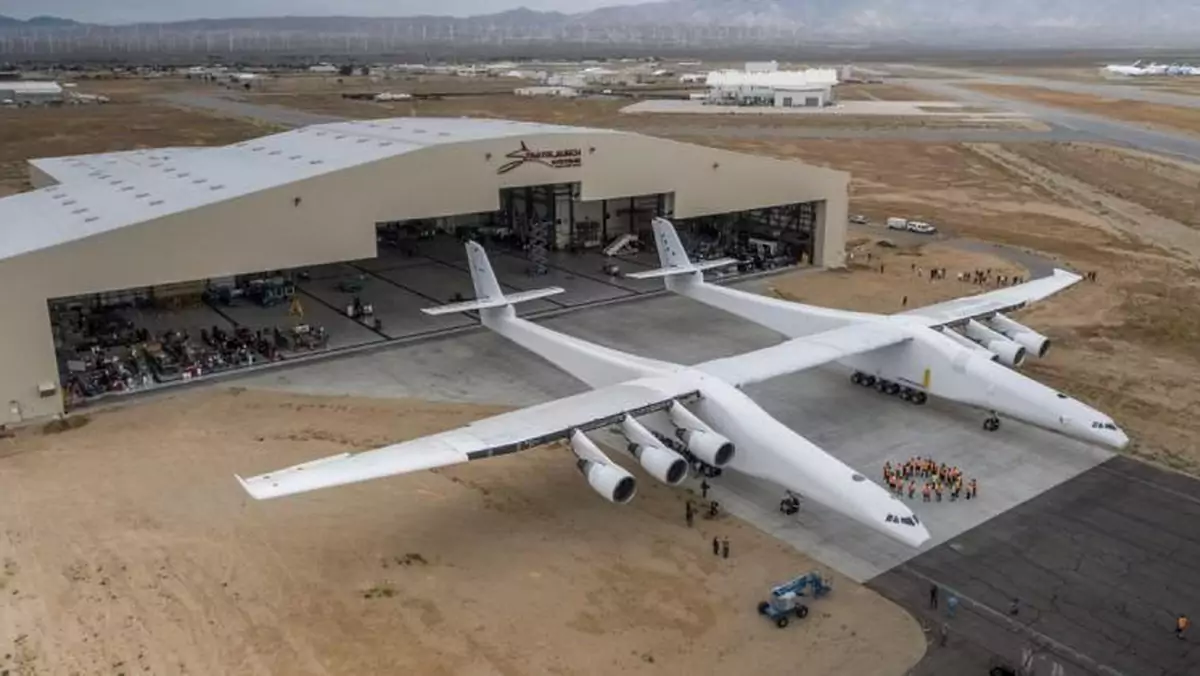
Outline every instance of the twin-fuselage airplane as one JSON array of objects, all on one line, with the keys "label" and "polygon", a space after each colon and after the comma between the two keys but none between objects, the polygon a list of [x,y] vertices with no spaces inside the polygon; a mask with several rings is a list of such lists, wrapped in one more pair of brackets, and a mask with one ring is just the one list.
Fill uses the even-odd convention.
[{"label": "twin-fuselage airplane", "polygon": [[891,316],[856,313],[791,303],[705,283],[702,271],[732,264],[732,260],[690,262],[671,223],[659,218],[654,224],[662,269],[630,276],[663,279],[670,290],[771,328],[792,338],[775,346],[689,366],[640,357],[557,332],[517,317],[513,305],[563,292],[558,287],[504,295],[482,247],[472,241],[465,245],[477,299],[425,310],[429,314],[478,312],[482,325],[542,357],[592,387],[591,391],[477,421],[464,427],[357,454],[341,454],[238,481],[252,497],[265,499],[489,458],[564,441],[589,485],[609,502],[626,503],[636,494],[636,478],[601,451],[588,433],[609,431],[650,476],[670,486],[681,485],[692,469],[735,471],[769,481],[787,492],[803,495],[894,539],[917,548],[930,537],[926,528],[904,502],[770,416],[740,389],[747,385],[835,362],[852,368],[855,382],[922,404],[932,394],[990,410],[985,429],[999,428],[997,412],[1074,437],[1122,448],[1128,440],[1106,415],[996,363],[1021,364],[1027,350],[1044,355],[1050,341],[1000,314],[1057,292],[1080,279],[1063,271],[1041,280]]}]

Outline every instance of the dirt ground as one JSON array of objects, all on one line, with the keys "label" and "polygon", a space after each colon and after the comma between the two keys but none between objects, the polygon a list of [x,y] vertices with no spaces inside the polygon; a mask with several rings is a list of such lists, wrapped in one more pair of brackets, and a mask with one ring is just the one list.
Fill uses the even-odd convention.
[{"label": "dirt ground", "polygon": [[[972,283],[957,280],[957,274],[989,269],[996,276],[1024,276],[1029,272],[996,256],[966,251],[943,243],[897,246],[889,238],[872,236],[851,238],[847,269],[817,274],[786,275],[771,280],[769,292],[781,298],[811,304],[830,305],[849,310],[878,313],[894,313],[988,290]],[[933,268],[946,268],[946,279],[930,280],[928,271]]]},{"label": "dirt ground", "polygon": [[182,145],[223,145],[274,132],[275,128],[241,120],[216,118],[147,101],[114,98],[111,104],[46,108],[0,109],[0,191],[16,192],[29,189],[27,159],[48,157]]},{"label": "dirt ground", "polygon": [[[0,644],[0,672],[14,674],[557,674],[768,673],[901,675],[924,654],[922,627],[896,605],[840,576],[806,620],[780,631],[754,610],[772,584],[816,568],[812,560],[730,516],[684,526],[685,490],[662,488],[640,474],[638,496],[627,507],[609,504],[585,489],[567,451],[553,447],[464,466],[265,502],[249,500],[232,477],[447,429],[501,410],[420,402],[307,397],[233,389],[192,393],[96,414],[83,428],[53,435],[32,430],[0,443]],[[713,536],[729,537],[732,553],[727,561],[710,555]]]},{"label": "dirt ground", "polygon": [[839,99],[846,100],[876,100],[899,101],[924,101],[931,100],[928,94],[904,85],[881,83],[873,84],[847,84],[839,85],[836,89],[836,94]]},{"label": "dirt ground", "polygon": [[1150,127],[1200,134],[1200,109],[1180,106],[1173,106],[1126,99],[1115,99],[1070,92],[1065,92],[1038,87],[1029,87],[1017,85],[987,84],[973,84],[964,86],[981,92],[1022,99],[1036,103],[1075,110],[1140,124]]},{"label": "dirt ground", "polygon": [[[1016,316],[1053,338],[1057,347],[1043,360],[1030,360],[1023,370],[1042,381],[1082,398],[1108,413],[1133,434],[1130,453],[1178,470],[1200,475],[1200,452],[1192,440],[1200,434],[1200,421],[1192,412],[1200,409],[1200,346],[1200,316],[1186,308],[1200,307],[1200,232],[1188,217],[1189,185],[1200,185],[1200,167],[1107,148],[1095,154],[1074,145],[1026,145],[1007,147],[979,144],[931,144],[861,140],[772,142],[711,137],[691,139],[736,150],[795,158],[852,172],[851,210],[879,222],[893,215],[933,222],[945,234],[1005,244],[1040,253],[1073,269],[1098,272],[1098,283],[1083,283]],[[772,281],[777,288],[805,301],[849,308],[895,311],[906,294],[911,306],[972,292],[949,280],[933,284],[907,271],[910,265],[947,267],[951,273],[976,266],[966,255],[932,246],[915,262],[905,250],[881,250],[869,244],[867,249],[895,268],[895,277],[863,268]],[[1119,197],[1130,190],[1119,179],[1145,160],[1158,178],[1142,177],[1142,183],[1159,183],[1135,202]]]}]

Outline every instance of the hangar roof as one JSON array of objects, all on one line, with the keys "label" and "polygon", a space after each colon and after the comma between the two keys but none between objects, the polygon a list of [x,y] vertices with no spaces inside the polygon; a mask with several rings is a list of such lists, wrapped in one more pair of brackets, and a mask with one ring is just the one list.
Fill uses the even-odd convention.
[{"label": "hangar roof", "polygon": [[407,117],[368,121],[343,122],[311,126],[222,147],[157,149],[37,160],[32,163],[60,184],[0,199],[0,260],[73,241],[160,217],[433,146],[525,135],[567,133],[620,133],[607,130],[489,119]]}]

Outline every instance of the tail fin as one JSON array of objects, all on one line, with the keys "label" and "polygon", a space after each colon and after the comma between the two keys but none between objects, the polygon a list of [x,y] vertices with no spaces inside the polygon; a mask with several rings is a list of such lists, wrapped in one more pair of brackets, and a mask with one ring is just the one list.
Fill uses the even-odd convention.
[{"label": "tail fin", "polygon": [[705,270],[726,267],[737,264],[739,260],[727,258],[696,263],[691,262],[673,224],[665,218],[656,218],[652,221],[661,268],[654,270],[627,274],[626,277],[637,279],[645,279],[662,278],[700,273]]},{"label": "tail fin", "polygon": [[469,267],[476,296],[475,300],[422,309],[424,313],[431,315],[441,315],[508,307],[518,303],[530,301],[562,293],[566,290],[559,287],[551,287],[505,295],[495,275],[485,250],[477,242],[469,241],[466,245]]}]

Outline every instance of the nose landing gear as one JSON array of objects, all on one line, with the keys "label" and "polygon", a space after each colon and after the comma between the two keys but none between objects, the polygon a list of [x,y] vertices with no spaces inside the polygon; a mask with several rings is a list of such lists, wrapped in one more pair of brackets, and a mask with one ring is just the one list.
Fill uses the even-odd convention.
[{"label": "nose landing gear", "polygon": [[996,432],[1000,427],[1000,420],[993,412],[990,417],[983,422],[983,429],[990,432]]}]

